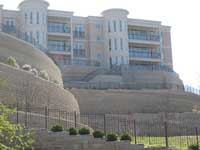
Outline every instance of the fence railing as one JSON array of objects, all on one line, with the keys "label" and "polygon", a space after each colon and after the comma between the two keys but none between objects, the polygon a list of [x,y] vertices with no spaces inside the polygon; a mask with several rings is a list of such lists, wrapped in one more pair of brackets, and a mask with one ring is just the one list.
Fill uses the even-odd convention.
[{"label": "fence railing", "polygon": [[134,114],[100,114],[90,113],[80,114],[76,112],[69,112],[65,110],[55,109],[50,109],[46,107],[36,107],[32,108],[24,107],[18,107],[17,112],[9,118],[15,123],[19,123],[24,125],[28,128],[43,128],[50,129],[54,125],[61,125],[67,129],[71,127],[79,128],[84,127],[90,127],[96,130],[100,130],[107,134],[111,132],[114,132],[120,135],[124,133],[129,133],[133,138],[133,143],[138,144],[145,144],[145,146],[163,146],[167,148],[185,150],[192,144],[199,145],[200,125],[200,121],[194,120],[192,121],[180,120],[176,118],[177,114],[169,114],[165,113],[156,119],[147,118],[146,120],[139,120],[134,117]]}]

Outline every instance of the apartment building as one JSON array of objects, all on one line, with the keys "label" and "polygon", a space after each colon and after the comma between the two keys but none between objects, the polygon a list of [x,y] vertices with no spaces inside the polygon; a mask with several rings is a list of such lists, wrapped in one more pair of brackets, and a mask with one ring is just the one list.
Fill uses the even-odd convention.
[{"label": "apartment building", "polygon": [[3,9],[3,5],[0,6],[0,30],[17,36],[22,36],[27,41],[35,45],[39,45],[43,51],[53,58],[56,63],[60,63],[69,64],[67,63],[101,66],[108,68],[115,66],[121,66],[125,65],[130,66],[148,66],[152,65],[159,66],[165,66],[173,70],[171,42],[170,27],[162,25],[160,21],[152,21],[128,18],[129,11],[122,9],[111,9],[103,11],[100,16],[94,16],[82,17],[74,16],[73,12],[48,9],[49,3],[43,0],[24,0],[19,5],[17,10],[9,10]]}]

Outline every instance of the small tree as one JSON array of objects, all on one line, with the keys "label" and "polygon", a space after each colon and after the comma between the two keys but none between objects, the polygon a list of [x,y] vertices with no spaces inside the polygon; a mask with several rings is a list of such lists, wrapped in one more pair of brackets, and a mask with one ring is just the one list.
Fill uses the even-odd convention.
[{"label": "small tree", "polygon": [[18,125],[11,124],[8,120],[8,116],[12,114],[15,111],[13,110],[8,108],[1,104],[0,105],[0,142],[0,149],[5,150],[19,150],[32,149],[32,145],[34,141],[33,142],[32,136],[30,132],[25,132],[22,126]]},{"label": "small tree", "polygon": [[6,65],[7,64],[13,67],[19,68],[19,66],[15,58],[11,56],[9,56],[6,61]]}]

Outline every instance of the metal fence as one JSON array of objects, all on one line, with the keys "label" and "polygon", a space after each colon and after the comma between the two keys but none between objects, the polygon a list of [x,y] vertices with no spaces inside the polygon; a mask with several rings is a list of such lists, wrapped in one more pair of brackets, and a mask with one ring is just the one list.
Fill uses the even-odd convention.
[{"label": "metal fence", "polygon": [[[55,109],[50,109],[46,107],[17,107],[17,111],[9,118],[15,123],[19,123],[24,125],[28,128],[43,128],[50,129],[54,125],[62,125],[65,129],[69,129],[71,127],[79,128],[84,127],[90,127],[95,130],[100,130],[107,134],[113,132],[118,133],[116,134],[121,135],[124,133],[128,133],[133,136],[133,144],[145,144],[145,146],[162,146],[168,148],[176,149],[185,150],[192,144],[199,145],[200,125],[196,120],[192,121],[185,122],[172,117],[168,117],[153,119],[139,120],[134,117],[134,114],[100,114],[90,113],[80,114],[76,112],[69,112],[65,110]],[[166,114],[162,116],[172,116],[172,114]]]}]

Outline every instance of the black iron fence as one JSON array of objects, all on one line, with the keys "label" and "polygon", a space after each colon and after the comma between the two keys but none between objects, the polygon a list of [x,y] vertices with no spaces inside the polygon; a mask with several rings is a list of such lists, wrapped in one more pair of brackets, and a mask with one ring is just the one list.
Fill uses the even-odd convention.
[{"label": "black iron fence", "polygon": [[[144,117],[142,120],[134,117],[134,114],[101,114],[89,113],[81,114],[78,112],[69,112],[65,110],[55,109],[51,109],[47,107],[33,107],[35,108],[21,107],[17,107],[17,112],[9,117],[14,123],[21,124],[28,128],[43,128],[50,129],[54,125],[62,125],[65,129],[69,129],[71,127],[79,128],[84,127],[92,128],[94,130],[101,130],[106,134],[114,132],[120,135],[124,133],[129,133],[133,138],[132,144],[145,144],[145,146],[157,146],[185,150],[191,145],[194,144],[198,145],[200,141],[199,142],[200,128],[200,120],[196,120],[186,122],[185,120],[179,120],[175,117],[178,114],[174,114],[174,118],[172,114],[166,114],[161,117],[155,119],[147,118],[145,121]],[[167,116],[169,117],[162,117]]]}]

